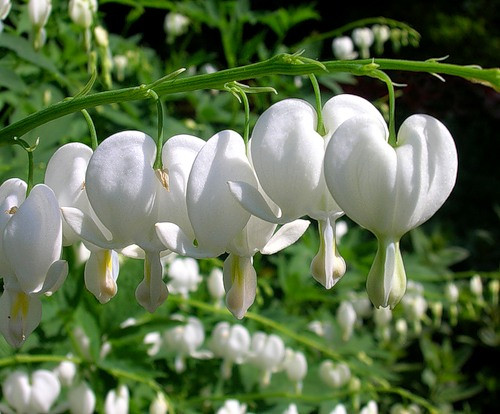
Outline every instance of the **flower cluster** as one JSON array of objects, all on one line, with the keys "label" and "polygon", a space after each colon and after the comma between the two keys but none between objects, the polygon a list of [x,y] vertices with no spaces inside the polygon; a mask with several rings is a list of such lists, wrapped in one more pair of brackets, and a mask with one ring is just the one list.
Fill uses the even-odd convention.
[{"label": "flower cluster", "polygon": [[370,48],[375,55],[383,55],[385,43],[390,40],[392,44],[392,48],[396,53],[403,46],[410,44],[417,45],[418,40],[413,33],[407,30],[396,27],[390,27],[385,24],[375,24],[370,27],[360,27],[356,28],[352,31],[351,36],[346,35],[335,37],[332,42],[332,49],[335,57],[340,60],[351,60],[359,57],[365,59],[370,57]]},{"label": "flower cluster", "polygon": [[[310,225],[308,217],[318,222],[320,247],[310,266],[311,275],[329,290],[346,272],[346,265],[336,246],[335,221],[344,214],[377,236],[378,250],[367,280],[368,297],[376,307],[394,307],[405,293],[406,277],[398,241],[407,232],[429,219],[444,202],[454,186],[457,169],[457,155],[453,139],[444,125],[428,115],[413,115],[400,126],[396,148],[390,146],[388,128],[382,116],[371,103],[357,96],[345,94],[332,97],[322,108],[323,129],[318,124],[318,114],[310,104],[300,99],[285,99],[274,104],[258,118],[247,146],[237,131],[223,130],[206,141],[190,135],[178,135],[170,138],[157,155],[157,143],[144,132],[128,131],[117,133],[104,140],[94,151],[81,143],[69,143],[58,149],[48,163],[44,184],[36,185],[26,198],[26,184],[18,179],[7,180],[0,188],[1,213],[0,270],[4,280],[4,291],[0,303],[3,310],[0,330],[12,345],[19,346],[39,322],[41,309],[38,295],[56,290],[67,275],[67,264],[59,259],[62,246],[82,241],[91,252],[85,268],[85,284],[101,303],[106,302],[116,294],[119,267],[118,254],[144,259],[144,277],[136,290],[136,300],[151,313],[167,299],[168,289],[163,279],[163,258],[172,252],[194,258],[213,258],[224,254],[223,279],[227,308],[240,320],[254,301],[258,281],[252,258],[256,253],[273,254],[296,242]],[[199,283],[196,269],[191,262],[192,283]],[[169,286],[179,290],[174,271]],[[153,167],[160,156],[163,168]],[[181,288],[185,296],[192,287]]]}]

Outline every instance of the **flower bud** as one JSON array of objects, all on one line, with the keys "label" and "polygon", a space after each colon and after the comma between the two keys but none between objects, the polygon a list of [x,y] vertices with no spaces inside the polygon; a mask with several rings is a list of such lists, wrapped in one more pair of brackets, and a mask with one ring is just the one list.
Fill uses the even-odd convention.
[{"label": "flower bud", "polygon": [[95,26],[94,32],[95,38],[98,45],[99,46],[104,48],[108,48],[109,44],[109,36],[108,31],[101,26],[97,26],[96,28]]},{"label": "flower bud", "polygon": [[83,28],[88,28],[92,25],[93,17],[97,10],[97,0],[70,0],[69,5],[69,15],[73,22],[79,26]]},{"label": "flower bud", "polygon": [[47,22],[51,12],[52,7],[51,0],[30,0],[28,4],[28,14],[32,25],[36,28],[41,28],[45,26]]},{"label": "flower bud", "polygon": [[390,37],[391,32],[390,28],[386,25],[374,24],[371,29],[374,35],[375,45],[375,50],[378,55],[382,54],[384,50],[384,44]]},{"label": "flower bud", "polygon": [[340,60],[351,60],[356,58],[358,54],[354,50],[354,45],[351,37],[347,36],[343,36],[334,38],[332,42],[332,46],[333,52],[336,58]]},{"label": "flower bud", "polygon": [[448,301],[452,303],[456,303],[458,300],[459,296],[459,292],[458,287],[453,283],[451,282],[446,285],[445,290],[445,295]]},{"label": "flower bud", "polygon": [[373,44],[374,40],[374,34],[371,29],[367,27],[357,28],[353,30],[352,35],[353,41],[356,46],[360,49],[361,58],[369,58],[369,47]]},{"label": "flower bud", "polygon": [[82,382],[75,387],[71,388],[68,393],[68,399],[69,407],[71,414],[92,414],[95,408],[96,400],[95,394],[86,382]]},{"label": "flower bud", "polygon": [[481,297],[483,292],[483,286],[482,281],[480,275],[476,274],[471,278],[470,283],[470,289],[472,293],[478,297]]},{"label": "flower bud", "polygon": [[75,363],[71,361],[63,361],[54,370],[60,381],[63,386],[70,386],[73,382],[73,380],[76,374],[77,368]]},{"label": "flower bud", "polygon": [[209,294],[214,300],[218,302],[224,297],[225,293],[223,281],[223,273],[220,268],[214,267],[211,271],[208,278],[207,282]]},{"label": "flower bud", "polygon": [[171,43],[175,38],[175,37],[179,36],[183,34],[187,31],[190,21],[187,17],[181,14],[172,12],[166,15],[164,23],[164,29],[168,36],[168,42]]},{"label": "flower bud", "polygon": [[337,319],[342,331],[342,339],[346,342],[351,336],[353,331],[354,325],[356,322],[357,316],[353,306],[349,301],[343,301],[338,308],[336,313]]},{"label": "flower bud", "polygon": [[164,394],[160,392],[158,392],[156,397],[151,404],[149,408],[149,414],[167,414],[168,412],[168,403],[166,399]]}]

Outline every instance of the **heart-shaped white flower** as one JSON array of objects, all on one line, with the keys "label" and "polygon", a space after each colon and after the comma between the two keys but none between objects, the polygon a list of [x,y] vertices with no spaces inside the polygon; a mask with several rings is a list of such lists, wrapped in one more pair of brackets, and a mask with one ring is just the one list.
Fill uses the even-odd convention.
[{"label": "heart-shaped white flower", "polygon": [[399,240],[405,233],[426,221],[438,210],[448,197],[455,183],[457,171],[457,153],[452,136],[443,124],[428,115],[413,115],[403,122],[399,130],[397,144],[394,149],[387,141],[386,126],[374,117],[360,116],[349,119],[338,128],[332,137],[326,150],[324,165],[327,186],[336,201],[350,218],[376,235],[379,242],[379,248],[367,281],[367,287],[370,298],[375,306],[394,307],[405,293],[406,277],[399,248]]}]

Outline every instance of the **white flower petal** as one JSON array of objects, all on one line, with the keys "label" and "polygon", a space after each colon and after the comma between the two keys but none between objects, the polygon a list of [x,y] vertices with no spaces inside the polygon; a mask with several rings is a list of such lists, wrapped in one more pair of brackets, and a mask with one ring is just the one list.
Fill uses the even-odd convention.
[{"label": "white flower petal", "polygon": [[7,224],[3,236],[3,246],[6,257],[14,271],[21,287],[27,293],[35,292],[40,289],[44,281],[49,268],[55,260],[59,259],[62,247],[62,228],[60,211],[53,191],[47,186],[43,184],[38,184],[31,191],[27,198]]},{"label": "white flower petal", "polygon": [[250,214],[242,208],[230,192],[227,183],[229,181],[244,181],[257,186],[257,180],[246,156],[244,143],[242,137],[234,131],[227,130],[219,133],[210,138],[200,151],[193,164],[189,178],[186,197],[188,214],[200,248],[215,251],[224,251],[233,238],[242,230],[250,218]]},{"label": "white flower petal", "polygon": [[36,412],[49,413],[52,405],[59,395],[61,388],[60,382],[57,377],[53,372],[46,370],[37,370],[32,373],[32,390],[30,402],[30,408]]},{"label": "white flower petal", "polygon": [[8,343],[13,347],[18,348],[24,343],[26,339],[40,323],[42,308],[40,298],[28,295],[21,291],[6,289],[0,298],[0,331]]},{"label": "white flower petal", "polygon": [[65,281],[68,274],[68,265],[67,261],[63,260],[58,260],[53,262],[48,271],[45,280],[41,289],[35,293],[42,294],[51,294],[59,289]]},{"label": "white flower petal", "polygon": [[200,248],[194,244],[194,240],[189,238],[177,224],[171,223],[157,223],[155,227],[158,237],[165,247],[170,250],[183,256],[189,256],[195,258],[203,258],[216,257],[225,252],[223,250],[209,250]]},{"label": "white flower petal", "polygon": [[106,249],[111,249],[123,247],[121,241],[108,240],[91,216],[76,208],[70,207],[62,207],[61,210],[63,218],[71,229],[84,240],[96,246]]},{"label": "white flower petal", "polygon": [[269,240],[265,246],[261,249],[261,253],[270,255],[275,253],[289,246],[297,241],[304,233],[307,229],[310,223],[308,220],[296,220],[282,226]]},{"label": "white flower petal", "polygon": [[14,371],[13,373],[9,374],[3,383],[2,388],[3,394],[6,400],[16,411],[21,413],[27,410],[31,393],[31,386],[27,372],[19,371]]},{"label": "white flower petal", "polygon": [[86,288],[98,299],[100,303],[106,303],[117,294],[117,286],[116,282],[119,272],[119,262],[118,253],[112,250],[104,249],[100,249],[91,252],[89,259],[85,265],[84,274]]},{"label": "white flower petal", "polygon": [[315,109],[305,101],[294,99],[285,99],[271,106],[258,119],[252,133],[252,142],[251,149],[252,161],[261,186],[265,192],[280,208],[284,217],[295,219],[307,214],[312,207],[319,203],[324,189],[320,185],[324,152],[324,139],[315,131],[317,122]]},{"label": "white flower petal", "polygon": [[238,256],[231,253],[224,262],[223,270],[224,280],[224,285],[226,292],[226,305],[230,312],[238,319],[242,319],[248,309],[253,303],[255,299],[257,283],[257,279],[256,272],[252,263],[252,258]]},{"label": "white flower petal", "polygon": [[144,263],[144,277],[138,286],[135,293],[136,298],[139,304],[145,308],[148,312],[152,313],[167,299],[168,291],[166,284],[162,281],[163,269],[161,264],[159,252],[150,252],[146,251],[146,257]]}]

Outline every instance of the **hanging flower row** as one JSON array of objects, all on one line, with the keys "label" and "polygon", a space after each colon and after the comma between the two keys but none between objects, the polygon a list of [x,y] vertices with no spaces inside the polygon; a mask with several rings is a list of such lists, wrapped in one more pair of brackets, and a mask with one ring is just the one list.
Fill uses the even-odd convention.
[{"label": "hanging flower row", "polygon": [[400,127],[395,148],[389,144],[389,130],[382,116],[370,102],[357,96],[345,94],[332,97],[322,109],[323,128],[318,125],[318,113],[308,102],[297,99],[285,99],[271,106],[258,118],[248,143],[235,131],[223,130],[206,141],[190,135],[178,135],[170,138],[161,149],[162,169],[154,169],[158,144],[144,132],[128,131],[117,133],[104,140],[94,151],[81,143],[70,143],[59,148],[48,163],[44,184],[36,185],[26,198],[26,184],[18,179],[7,180],[0,188],[0,273],[4,280],[4,292],[0,300],[0,330],[10,344],[18,347],[40,322],[41,308],[39,294],[56,291],[68,273],[67,263],[60,259],[62,246],[82,241],[91,252],[85,268],[85,284],[102,304],[117,294],[118,253],[144,259],[144,277],[136,290],[136,300],[151,313],[167,299],[168,289],[163,280],[162,257],[172,252],[195,258],[208,258],[228,254],[222,268],[227,307],[237,319],[243,317],[255,299],[257,278],[252,259],[256,253],[273,254],[296,242],[310,225],[308,217],[317,221],[320,234],[320,247],[311,264],[311,275],[329,290],[344,274],[347,266],[336,248],[335,221],[344,214],[373,233],[378,238],[378,250],[367,279],[368,296],[376,307],[395,307],[405,293],[406,277],[398,242],[401,237],[430,218],[446,200],[454,186],[457,170],[457,155],[453,139],[444,125],[428,115],[412,115]]}]

